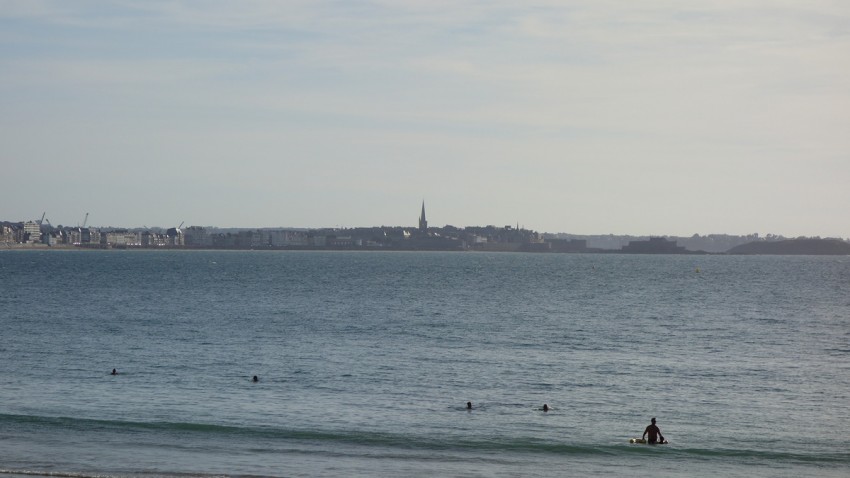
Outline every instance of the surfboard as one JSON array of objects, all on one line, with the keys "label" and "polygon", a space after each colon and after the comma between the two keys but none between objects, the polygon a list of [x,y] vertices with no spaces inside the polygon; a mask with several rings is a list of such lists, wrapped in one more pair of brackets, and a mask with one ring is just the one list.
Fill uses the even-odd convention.
[{"label": "surfboard", "polygon": [[[648,444],[647,440],[642,438],[631,438],[629,441],[630,444]],[[654,443],[657,444],[668,444],[668,440],[663,440],[665,441]]]}]

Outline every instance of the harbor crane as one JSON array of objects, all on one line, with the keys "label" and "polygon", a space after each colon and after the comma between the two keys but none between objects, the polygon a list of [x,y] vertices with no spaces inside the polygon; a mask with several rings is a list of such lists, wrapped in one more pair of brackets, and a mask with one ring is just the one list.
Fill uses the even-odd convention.
[{"label": "harbor crane", "polygon": [[[46,210],[42,215],[41,219],[36,221],[39,226],[39,228],[42,232],[43,233],[46,231],[52,231],[53,227],[48,218],[46,218]],[[45,221],[47,225],[46,229],[45,227]]]}]

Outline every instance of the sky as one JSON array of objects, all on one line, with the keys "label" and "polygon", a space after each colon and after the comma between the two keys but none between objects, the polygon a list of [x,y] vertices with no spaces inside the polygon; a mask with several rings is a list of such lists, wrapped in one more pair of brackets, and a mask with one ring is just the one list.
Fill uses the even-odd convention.
[{"label": "sky", "polygon": [[843,0],[627,1],[467,0],[279,1],[94,1],[0,0],[0,220],[19,221],[46,218],[54,225],[78,226],[89,212],[88,226],[346,227],[415,226],[424,200],[430,226],[512,225],[549,233],[663,235],[772,233],[788,236],[850,237],[850,2]]}]

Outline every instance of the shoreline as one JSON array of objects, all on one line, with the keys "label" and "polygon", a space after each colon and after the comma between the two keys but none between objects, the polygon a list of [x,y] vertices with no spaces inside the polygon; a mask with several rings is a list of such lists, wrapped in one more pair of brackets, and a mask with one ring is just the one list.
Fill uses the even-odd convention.
[{"label": "shoreline", "polygon": [[738,246],[723,252],[709,252],[701,250],[690,250],[680,246],[674,249],[668,247],[650,248],[644,247],[632,249],[631,244],[620,249],[606,249],[586,247],[582,249],[563,249],[539,247],[539,243],[497,243],[484,245],[455,247],[428,247],[422,243],[404,244],[394,247],[376,247],[352,245],[301,245],[250,247],[229,247],[170,245],[63,244],[23,243],[0,242],[0,250],[22,250],[26,251],[71,250],[105,251],[112,250],[140,250],[149,251],[162,250],[185,251],[340,251],[363,252],[460,252],[555,254],[612,254],[635,255],[697,255],[760,256],[771,255],[794,256],[850,256],[850,245],[840,243],[834,240],[816,240],[808,239],[771,242],[761,244],[751,243],[744,247]]},{"label": "shoreline", "polygon": [[66,251],[73,250],[96,251],[190,251],[317,251],[354,252],[436,252],[469,253],[518,253],[541,254],[613,254],[636,255],[729,255],[724,252],[687,251],[675,252],[630,252],[614,249],[590,249],[582,251],[562,251],[526,249],[520,246],[507,248],[503,247],[458,249],[452,248],[396,248],[362,247],[319,247],[301,246],[250,248],[222,247],[168,246],[134,246],[96,245],[88,246],[66,245],[24,244],[2,244],[0,250],[11,250]]}]

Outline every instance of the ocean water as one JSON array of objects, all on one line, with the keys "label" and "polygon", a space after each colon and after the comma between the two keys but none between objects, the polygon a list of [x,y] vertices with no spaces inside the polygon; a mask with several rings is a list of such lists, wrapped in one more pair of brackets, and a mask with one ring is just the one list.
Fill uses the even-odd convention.
[{"label": "ocean water", "polygon": [[[670,256],[473,253],[159,251],[0,251],[0,474],[82,477],[334,476],[653,476],[844,477],[850,473],[850,257]],[[661,446],[629,445],[628,438],[639,437],[653,416],[670,444]]]}]

